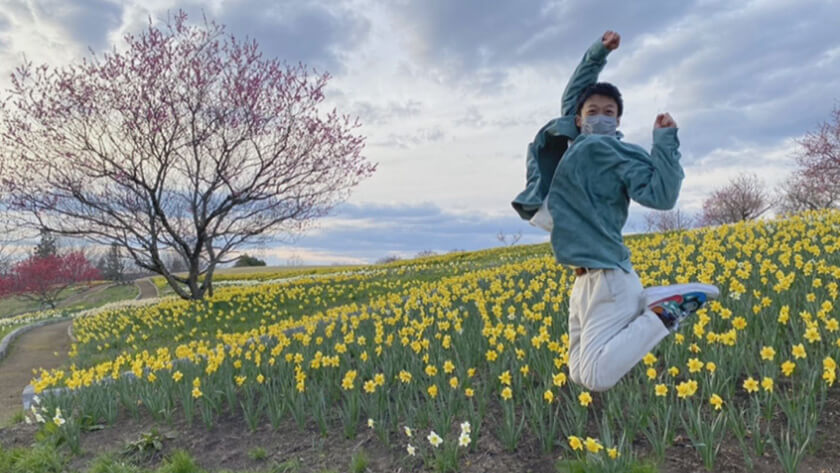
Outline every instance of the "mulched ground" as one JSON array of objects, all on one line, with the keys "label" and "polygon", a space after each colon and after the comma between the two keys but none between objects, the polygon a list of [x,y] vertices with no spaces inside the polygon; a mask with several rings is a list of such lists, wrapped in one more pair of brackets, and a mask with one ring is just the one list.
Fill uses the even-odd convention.
[{"label": "mulched ground", "polygon": [[[184,449],[190,452],[200,466],[211,471],[230,469],[236,471],[267,470],[273,465],[288,462],[297,462],[299,468],[287,470],[301,473],[325,470],[348,471],[351,457],[362,449],[369,459],[368,472],[420,472],[433,471],[424,467],[419,459],[408,457],[405,448],[405,436],[399,435],[392,439],[393,446],[387,447],[367,427],[360,427],[359,434],[354,440],[345,439],[338,425],[324,438],[312,424],[302,431],[291,420],[276,431],[267,423],[251,433],[240,414],[220,419],[212,429],[207,430],[197,416],[191,426],[182,420],[174,421],[172,425],[158,424],[146,415],[136,419],[126,416],[116,425],[84,434],[81,443],[83,454],[71,460],[70,469],[83,471],[99,453],[119,453],[129,444],[155,428],[174,437],[164,441],[162,450],[135,462],[144,467],[154,468],[175,449]],[[559,454],[543,454],[535,444],[523,441],[515,453],[507,452],[491,432],[496,428],[493,424],[485,424],[475,452],[464,455],[460,462],[462,472],[473,473],[510,472],[554,473]],[[798,471],[805,473],[840,473],[840,394],[834,392],[823,413],[818,442]],[[745,472],[774,473],[783,471],[770,447],[765,458],[759,459],[753,469],[747,468],[735,440],[722,445],[715,469],[720,472]],[[701,459],[688,441],[679,438],[667,452],[665,460],[660,466],[660,472],[668,473],[705,472]],[[0,445],[7,447],[32,445],[36,428],[23,423],[0,429]],[[260,460],[251,459],[249,452],[258,447],[265,449],[268,457]],[[646,451],[646,446],[641,442],[637,447],[638,451]],[[489,422],[502,416],[489,415]]]}]

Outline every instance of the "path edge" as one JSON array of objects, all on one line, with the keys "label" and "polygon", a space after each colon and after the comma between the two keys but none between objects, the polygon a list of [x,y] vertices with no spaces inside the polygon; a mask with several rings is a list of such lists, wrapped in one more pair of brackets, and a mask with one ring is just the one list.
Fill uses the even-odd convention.
[{"label": "path edge", "polygon": [[25,333],[33,329],[41,327],[45,325],[67,321],[74,319],[71,315],[58,318],[54,318],[40,321],[27,325],[18,328],[6,335],[0,342],[0,361],[2,361],[6,356],[13,341]]}]

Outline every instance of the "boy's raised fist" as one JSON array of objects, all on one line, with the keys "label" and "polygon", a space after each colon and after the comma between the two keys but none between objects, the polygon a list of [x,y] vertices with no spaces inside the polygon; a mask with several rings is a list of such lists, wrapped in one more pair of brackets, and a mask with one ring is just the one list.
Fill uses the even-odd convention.
[{"label": "boy's raised fist", "polygon": [[620,39],[620,35],[614,31],[608,30],[604,34],[602,38],[602,42],[608,50],[614,50],[619,47]]},{"label": "boy's raised fist", "polygon": [[664,113],[662,114],[658,114],[655,121],[654,128],[676,128],[677,126],[675,120],[671,117],[669,113]]}]

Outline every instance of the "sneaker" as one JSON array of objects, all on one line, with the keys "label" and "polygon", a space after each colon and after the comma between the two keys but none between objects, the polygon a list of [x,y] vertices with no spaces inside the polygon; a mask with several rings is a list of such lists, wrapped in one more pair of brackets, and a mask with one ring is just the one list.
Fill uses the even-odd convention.
[{"label": "sneaker", "polygon": [[643,295],[647,307],[656,314],[667,328],[672,332],[676,332],[681,321],[704,306],[709,299],[715,299],[720,296],[718,288],[712,285],[697,283],[689,283],[676,285],[651,287],[644,290]]}]

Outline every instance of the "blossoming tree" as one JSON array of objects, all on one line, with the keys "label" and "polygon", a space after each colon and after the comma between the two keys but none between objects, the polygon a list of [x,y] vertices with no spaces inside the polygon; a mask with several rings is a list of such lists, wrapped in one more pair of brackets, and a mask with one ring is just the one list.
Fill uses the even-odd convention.
[{"label": "blossoming tree", "polygon": [[35,255],[14,265],[8,274],[0,276],[0,297],[12,295],[39,302],[43,306],[55,308],[61,293],[71,285],[84,282],[88,282],[101,278],[99,270],[92,265],[81,251],[74,251],[62,255],[52,254],[44,256]]},{"label": "blossoming tree", "polygon": [[[0,161],[5,161],[0,184],[9,195],[10,210],[26,224],[64,235],[82,237],[103,245],[120,244],[139,267],[163,275],[180,297],[197,300],[212,292],[212,275],[218,264],[231,261],[236,249],[259,238],[280,237],[301,230],[347,197],[352,188],[376,170],[361,154],[365,138],[355,133],[359,120],[325,108],[323,90],[330,76],[299,65],[290,66],[262,55],[255,40],[239,41],[214,22],[191,26],[181,11],[159,29],[153,22],[139,35],[125,35],[125,47],[60,68],[23,64],[12,75],[13,86],[0,108]],[[187,274],[174,274],[164,260],[174,252],[187,264]]]}]

